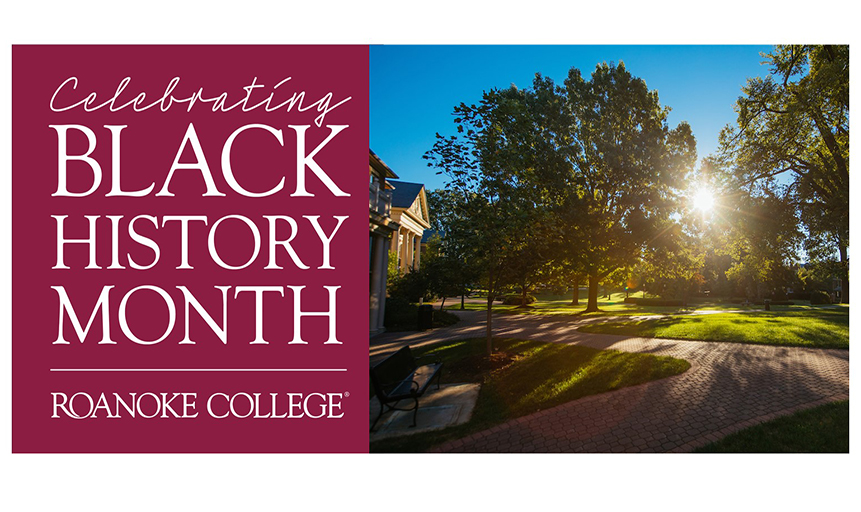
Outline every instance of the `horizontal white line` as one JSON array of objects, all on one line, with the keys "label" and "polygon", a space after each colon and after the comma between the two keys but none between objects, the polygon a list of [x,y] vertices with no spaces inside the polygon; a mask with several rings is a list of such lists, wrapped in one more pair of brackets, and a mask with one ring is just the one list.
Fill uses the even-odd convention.
[{"label": "horizontal white line", "polygon": [[246,369],[228,368],[213,368],[209,369],[195,368],[151,368],[147,369],[139,368],[51,368],[50,372],[345,372],[348,370],[338,368],[334,369],[316,368],[250,368]]}]

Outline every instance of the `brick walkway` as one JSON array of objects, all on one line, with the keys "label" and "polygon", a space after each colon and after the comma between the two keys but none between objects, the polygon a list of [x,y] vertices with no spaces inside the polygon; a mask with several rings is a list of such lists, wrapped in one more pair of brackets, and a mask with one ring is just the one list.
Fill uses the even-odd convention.
[{"label": "brick walkway", "polygon": [[[523,417],[438,447],[434,451],[459,452],[671,452],[688,451],[741,429],[802,409],[836,400],[849,399],[849,351],[655,339],[581,333],[575,330],[586,321],[606,321],[606,318],[584,320],[556,317],[499,315],[494,317],[494,335],[582,345],[596,348],[665,355],[688,360],[693,366],[684,374],[577,400]],[[484,332],[484,313],[464,312],[464,319],[454,327],[419,333],[387,333],[371,340],[371,360],[404,344],[423,346],[450,339],[481,336]]]}]

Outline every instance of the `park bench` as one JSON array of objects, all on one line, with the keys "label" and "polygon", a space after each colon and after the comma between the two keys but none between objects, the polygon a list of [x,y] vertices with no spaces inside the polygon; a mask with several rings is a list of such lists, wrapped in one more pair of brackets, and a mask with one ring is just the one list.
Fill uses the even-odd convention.
[{"label": "park bench", "polygon": [[[435,377],[439,388],[443,362],[437,361],[419,366],[409,347],[405,346],[370,368],[370,378],[376,394],[380,402],[380,412],[371,427],[371,432],[386,410],[413,411],[413,422],[411,426],[415,428],[420,398],[425,392]],[[413,407],[404,409],[396,407],[400,400],[413,400]]]}]

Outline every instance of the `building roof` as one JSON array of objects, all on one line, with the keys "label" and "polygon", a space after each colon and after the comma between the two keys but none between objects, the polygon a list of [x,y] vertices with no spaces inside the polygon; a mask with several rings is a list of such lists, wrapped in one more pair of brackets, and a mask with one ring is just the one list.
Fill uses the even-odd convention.
[{"label": "building roof", "polygon": [[369,148],[370,164],[382,175],[386,178],[396,178],[398,177],[390,167],[382,161],[378,155]]},{"label": "building roof", "polygon": [[424,186],[423,184],[400,181],[389,180],[389,183],[394,187],[392,201],[392,206],[398,208],[408,208],[412,206]]}]

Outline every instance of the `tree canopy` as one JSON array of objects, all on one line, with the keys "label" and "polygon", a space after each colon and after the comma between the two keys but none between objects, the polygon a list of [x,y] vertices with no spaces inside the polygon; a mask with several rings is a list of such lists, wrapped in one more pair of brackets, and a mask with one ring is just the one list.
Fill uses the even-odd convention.
[{"label": "tree canopy", "polygon": [[[843,299],[848,298],[849,113],[848,108],[848,46],[779,46],[765,56],[771,66],[769,76],[749,80],[736,104],[739,124],[723,130],[718,154],[705,159],[696,173],[696,141],[686,121],[672,128],[668,122],[669,107],[661,104],[657,93],[620,63],[600,63],[588,77],[573,67],[561,85],[537,73],[530,87],[486,90],[477,106],[461,104],[453,109],[456,135],[440,136],[424,158],[450,181],[431,199],[439,204],[440,264],[468,267],[472,271],[455,279],[463,284],[470,278],[487,290],[487,350],[492,351],[492,301],[509,286],[519,287],[523,296],[540,281],[575,285],[586,275],[589,281],[587,312],[596,310],[599,283],[626,287],[646,283],[682,297],[707,285],[720,292],[756,295],[783,293],[797,284],[805,289],[826,279],[820,275],[832,268],[844,278]],[[695,181],[720,193],[714,217],[709,223],[693,214],[691,183]],[[798,248],[803,240],[807,254],[818,263],[808,271],[797,267]]]},{"label": "tree canopy", "polygon": [[[556,135],[556,145],[568,167],[565,186],[567,193],[566,207],[571,210],[569,217],[579,218],[578,238],[572,241],[580,258],[580,266],[589,277],[589,299],[586,311],[597,311],[598,282],[615,270],[635,264],[643,251],[668,233],[673,223],[668,217],[678,208],[679,195],[696,160],[695,140],[688,124],[684,122],[671,130],[667,123],[668,108],[661,106],[656,91],[650,91],[643,80],[632,75],[622,63],[616,66],[604,63],[596,67],[589,81],[576,68],[570,70],[563,88],[555,88],[557,101],[562,110]],[[551,85],[548,80],[536,79],[536,89],[548,89]]]},{"label": "tree canopy", "polygon": [[722,132],[720,155],[739,189],[779,196],[794,207],[807,234],[804,246],[812,259],[839,258],[843,288],[843,299],[848,300],[849,188],[849,46],[819,45],[780,45],[764,56],[770,65],[770,74],[764,78],[750,78],[736,104],[738,126],[729,126]]},{"label": "tree canopy", "polygon": [[447,137],[438,135],[433,149],[426,154],[429,164],[450,178],[447,189],[457,200],[458,216],[469,220],[469,243],[460,247],[482,261],[483,281],[488,291],[488,338],[490,347],[493,296],[506,284],[518,284],[525,295],[532,276],[557,274],[561,268],[573,275],[584,273],[590,277],[590,294],[587,311],[597,310],[598,280],[637,261],[645,249],[668,234],[674,222],[669,217],[677,207],[679,192],[696,159],[695,140],[686,122],[671,130],[667,123],[668,108],[661,106],[656,91],[650,91],[643,80],[630,74],[623,64],[604,64],[598,65],[588,81],[573,67],[562,87],[537,74],[531,89],[496,89],[485,92],[479,105],[460,105],[453,110],[458,134]]}]

